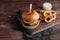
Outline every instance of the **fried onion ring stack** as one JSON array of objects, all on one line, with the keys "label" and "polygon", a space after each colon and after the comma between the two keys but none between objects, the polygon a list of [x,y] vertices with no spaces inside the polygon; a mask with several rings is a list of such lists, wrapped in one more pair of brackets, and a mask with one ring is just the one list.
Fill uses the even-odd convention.
[{"label": "fried onion ring stack", "polygon": [[46,21],[44,22],[49,23],[56,19],[56,12],[53,10],[40,10],[39,13],[40,11],[39,15],[40,13],[40,19]]}]

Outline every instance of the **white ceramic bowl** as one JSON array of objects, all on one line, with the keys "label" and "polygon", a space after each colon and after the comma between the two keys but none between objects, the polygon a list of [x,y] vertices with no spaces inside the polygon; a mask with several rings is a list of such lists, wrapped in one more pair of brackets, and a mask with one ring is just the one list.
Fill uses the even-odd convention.
[{"label": "white ceramic bowl", "polygon": [[52,8],[52,4],[47,2],[43,3],[43,9],[46,10],[51,10]]}]

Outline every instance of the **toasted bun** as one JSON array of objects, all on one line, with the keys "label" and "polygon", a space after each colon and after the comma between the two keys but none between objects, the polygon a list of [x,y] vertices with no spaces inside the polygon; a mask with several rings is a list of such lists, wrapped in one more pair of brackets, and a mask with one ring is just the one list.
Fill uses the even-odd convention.
[{"label": "toasted bun", "polygon": [[25,12],[22,14],[22,18],[24,21],[25,22],[29,23],[35,21],[33,20],[38,20],[39,18],[39,14],[34,10],[33,9],[31,13],[29,12]]}]

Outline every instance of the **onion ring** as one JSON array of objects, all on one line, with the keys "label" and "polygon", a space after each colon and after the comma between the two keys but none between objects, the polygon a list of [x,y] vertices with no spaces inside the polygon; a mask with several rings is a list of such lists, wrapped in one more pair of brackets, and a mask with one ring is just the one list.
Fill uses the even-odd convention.
[{"label": "onion ring", "polygon": [[51,15],[53,16],[53,20],[55,20],[56,19],[56,15]]},{"label": "onion ring", "polygon": [[51,11],[45,11],[43,15],[44,15],[44,17],[53,15],[49,12]]},{"label": "onion ring", "polygon": [[48,16],[46,17],[45,17],[44,21],[47,23],[49,23],[53,21],[52,19],[54,18],[52,16]]},{"label": "onion ring", "polygon": [[56,12],[53,10],[50,11],[52,15],[56,15]]}]

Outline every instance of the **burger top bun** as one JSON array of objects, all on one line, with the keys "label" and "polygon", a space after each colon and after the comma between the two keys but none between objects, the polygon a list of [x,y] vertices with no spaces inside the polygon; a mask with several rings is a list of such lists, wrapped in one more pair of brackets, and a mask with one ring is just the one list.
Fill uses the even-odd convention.
[{"label": "burger top bun", "polygon": [[34,20],[38,20],[39,18],[39,14],[34,10],[32,10],[30,14],[30,12],[24,12],[22,15],[22,19],[27,22],[33,22]]}]

